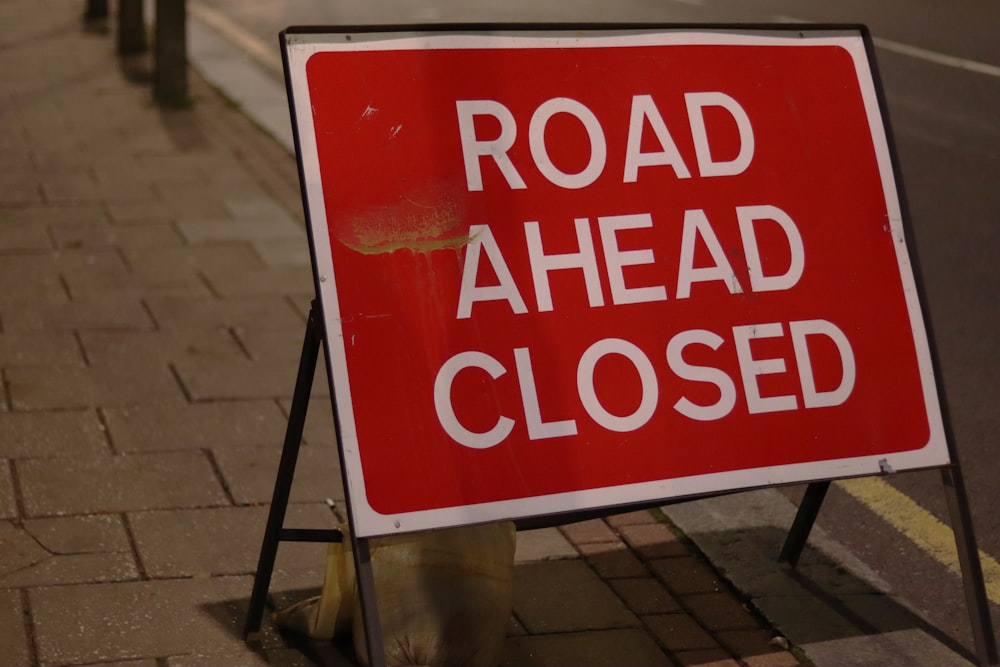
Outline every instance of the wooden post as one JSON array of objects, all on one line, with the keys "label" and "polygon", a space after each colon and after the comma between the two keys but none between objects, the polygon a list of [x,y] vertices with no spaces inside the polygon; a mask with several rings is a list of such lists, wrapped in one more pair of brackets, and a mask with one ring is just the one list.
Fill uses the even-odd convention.
[{"label": "wooden post", "polygon": [[146,30],[144,18],[143,0],[119,0],[118,19],[118,52],[123,55],[144,53],[148,49]]},{"label": "wooden post", "polygon": [[186,0],[156,0],[154,96],[158,104],[162,106],[176,108],[184,107],[189,105],[186,47]]}]

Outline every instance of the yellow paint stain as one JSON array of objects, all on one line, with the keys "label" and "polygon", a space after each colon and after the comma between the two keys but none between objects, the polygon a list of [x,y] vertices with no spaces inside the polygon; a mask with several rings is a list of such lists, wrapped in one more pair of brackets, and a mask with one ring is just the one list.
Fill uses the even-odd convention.
[{"label": "yellow paint stain", "polygon": [[422,207],[411,203],[407,206],[398,206],[356,217],[350,222],[351,232],[350,238],[342,236],[340,240],[351,249],[364,254],[390,253],[400,249],[408,249],[421,252],[460,247],[469,242],[468,231],[460,223],[457,207],[454,203],[446,203],[433,207]]},{"label": "yellow paint stain", "polygon": [[[899,531],[930,556],[956,574],[960,574],[961,570],[953,531],[908,496],[878,477],[867,477],[836,482],[841,488]],[[995,604],[1000,604],[1000,564],[991,555],[979,550],[987,597]]]}]

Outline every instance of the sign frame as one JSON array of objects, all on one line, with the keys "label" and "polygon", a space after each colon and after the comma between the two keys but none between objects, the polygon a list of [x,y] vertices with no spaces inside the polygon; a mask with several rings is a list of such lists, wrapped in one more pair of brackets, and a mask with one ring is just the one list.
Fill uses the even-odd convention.
[{"label": "sign frame", "polygon": [[[370,663],[382,667],[386,663],[368,540],[377,535],[512,518],[524,529],[724,493],[809,481],[809,487],[779,559],[794,567],[832,479],[891,473],[905,469],[940,469],[954,531],[978,661],[980,665],[997,664],[997,650],[967,495],[955,448],[930,325],[921,307],[924,294],[883,92],[875,60],[872,38],[864,25],[704,24],[623,23],[617,24],[458,24],[403,26],[290,27],[280,37],[317,298],[310,310],[287,431],[244,630],[246,639],[259,629],[279,541],[342,541],[340,531],[282,528],[320,347],[326,349],[328,379],[358,578],[358,587]],[[558,506],[526,504],[513,513],[507,506],[462,508],[457,514],[445,512],[443,523],[430,513],[409,515],[405,526],[398,518],[374,518],[356,473],[350,474],[349,465],[358,466],[356,434],[344,429],[344,410],[350,408],[350,385],[343,385],[343,334],[338,321],[329,246],[317,240],[327,238],[314,213],[321,184],[310,170],[310,154],[300,121],[310,113],[294,80],[292,50],[304,42],[328,39],[394,40],[404,36],[495,34],[511,36],[682,33],[694,31],[703,34],[759,34],[795,36],[850,33],[861,42],[859,56],[867,66],[871,126],[881,131],[880,173],[888,200],[893,200],[891,222],[897,256],[906,286],[905,300],[919,359],[921,390],[930,413],[929,456],[869,456],[836,461],[833,469],[800,468],[795,476],[770,480],[769,474],[783,471],[765,467],[763,480],[721,476],[724,484],[675,489],[666,495],[622,496],[604,504],[592,503],[583,508],[573,501]]]},{"label": "sign frame", "polygon": [[[290,28],[283,33],[282,44],[316,287],[325,333],[325,350],[346,488],[355,534],[365,537],[499,520],[555,515],[640,504],[661,503],[729,491],[944,466],[952,460],[942,419],[933,360],[918,289],[900,177],[869,35],[863,26],[780,25],[734,26],[641,25],[599,26],[450,26],[398,27]],[[335,204],[325,200],[305,65],[315,53],[405,49],[482,48],[486,49],[571,48],[576,44],[617,46],[625,44],[686,45],[741,44],[798,46],[825,42],[842,46],[854,60],[875,151],[915,348],[930,435],[927,444],[920,450],[749,468],[677,478],[464,505],[382,514],[369,502],[358,431],[337,289],[338,282],[354,278],[337,275],[329,238],[327,209]]]}]

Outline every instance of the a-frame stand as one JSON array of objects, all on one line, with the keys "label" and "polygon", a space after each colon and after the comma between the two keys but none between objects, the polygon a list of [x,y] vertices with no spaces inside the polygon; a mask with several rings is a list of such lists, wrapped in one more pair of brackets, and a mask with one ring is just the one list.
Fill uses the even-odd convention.
[{"label": "a-frame stand", "polygon": [[[285,437],[244,628],[244,638],[259,631],[279,543],[283,541],[338,542],[344,540],[341,531],[325,529],[287,529],[283,526],[307,412],[310,393],[324,336],[315,302],[313,302],[308,319]],[[978,662],[983,667],[998,664],[997,644],[992,629],[989,605],[964,482],[959,464],[941,468],[943,481],[962,572],[966,603],[969,611]],[[354,544],[363,614],[365,624],[370,664],[379,667],[384,664],[384,650],[376,606],[368,540],[356,539]],[[778,559],[794,567],[798,562],[831,483],[827,480],[808,485]]]},{"label": "a-frame stand", "polygon": [[[278,548],[280,541],[339,542],[344,540],[343,532],[335,529],[287,529],[283,526],[299,451],[320,349],[324,341],[324,334],[316,302],[312,302],[309,313],[286,432],[251,595],[244,626],[244,639],[259,631]],[[384,667],[385,659],[381,628],[378,618],[368,539],[353,539],[353,544],[362,614],[365,625],[369,664],[373,667]]]},{"label": "a-frame stand", "polygon": [[[958,462],[940,469],[961,568],[967,608],[970,618],[978,664],[984,667],[999,664],[996,639],[992,627],[990,609],[964,482]],[[800,503],[797,513],[779,556],[779,560],[795,568],[831,483],[827,480],[809,484]],[[953,462],[956,454],[952,451]]]}]

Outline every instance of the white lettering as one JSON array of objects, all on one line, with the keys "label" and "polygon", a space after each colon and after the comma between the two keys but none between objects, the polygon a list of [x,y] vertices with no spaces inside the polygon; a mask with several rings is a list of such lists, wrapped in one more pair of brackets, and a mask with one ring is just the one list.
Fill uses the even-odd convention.
[{"label": "white lettering", "polygon": [[716,403],[706,406],[696,404],[685,397],[680,398],[673,406],[680,414],[699,421],[713,421],[723,418],[731,412],[736,402],[736,391],[734,383],[726,373],[714,367],[697,366],[689,364],[683,359],[683,349],[692,344],[702,344],[716,351],[725,341],[715,333],[705,330],[692,330],[682,332],[674,336],[667,345],[666,354],[669,367],[681,379],[714,384],[719,389],[720,397]]},{"label": "white lettering", "polygon": [[[768,205],[736,207],[736,211],[749,273],[751,290],[757,292],[787,290],[794,286],[803,274],[805,262],[803,241],[794,222],[789,215],[777,207]],[[790,264],[784,275],[764,276],[761,256],[756,237],[755,224],[757,220],[771,220],[778,223],[785,234],[791,254]]]},{"label": "white lettering", "polygon": [[[578,101],[568,98],[554,98],[545,102],[538,107],[532,116],[529,126],[529,143],[532,156],[540,172],[553,184],[568,189],[581,189],[593,183],[602,173],[606,164],[607,148],[603,131],[597,118],[591,110]],[[588,164],[581,172],[574,174],[565,173],[556,167],[549,156],[544,137],[546,124],[556,113],[567,113],[578,119],[583,125],[589,137],[590,149],[590,156]]]},{"label": "white lettering", "polygon": [[[678,178],[690,178],[691,175],[651,96],[647,95],[634,95],[630,113],[623,183],[633,183],[637,181],[639,167],[670,165]],[[662,151],[646,153],[640,152],[645,119],[648,119],[650,126],[661,146]]]},{"label": "white lettering", "polygon": [[646,214],[599,217],[598,221],[607,272],[611,291],[612,301],[615,305],[661,301],[668,299],[665,286],[630,287],[626,286],[623,271],[624,266],[651,264],[655,261],[652,249],[646,249],[623,251],[618,247],[617,231],[628,229],[650,228],[653,224],[651,216]]},{"label": "white lettering", "polygon": [[[704,177],[736,175],[746,170],[752,160],[755,146],[752,127],[748,116],[745,111],[735,99],[721,92],[703,92],[699,93],[685,93],[685,101],[700,175]],[[712,157],[704,117],[704,107],[720,107],[728,111],[736,123],[740,139],[740,147],[737,156],[729,161],[715,161]]]},{"label": "white lettering", "polygon": [[548,278],[549,271],[564,269],[582,269],[590,307],[604,306],[604,298],[601,288],[596,256],[588,220],[582,218],[574,220],[580,252],[554,255],[544,255],[538,222],[525,222],[524,226],[531,269],[539,312],[553,311],[552,297]]},{"label": "white lettering", "polygon": [[[718,280],[724,282],[730,294],[742,293],[742,288],[709,221],[702,209],[685,210],[676,294],[678,299],[690,297],[690,288],[693,283]],[[693,265],[697,236],[702,238],[714,261],[714,266],[695,268]]]},{"label": "white lettering", "polygon": [[[471,316],[472,304],[479,301],[506,300],[515,314],[523,314],[529,312],[519,292],[509,269],[488,225],[471,225],[469,232],[470,240],[466,247],[457,314],[457,319],[465,319]],[[480,287],[476,285],[480,256],[484,249],[494,271],[499,281],[500,285]]]},{"label": "white lettering", "polygon": [[459,444],[474,449],[484,449],[492,447],[503,441],[512,431],[514,424],[512,419],[501,416],[495,426],[485,433],[476,433],[465,428],[459,421],[454,411],[451,396],[452,385],[458,373],[467,368],[479,368],[486,371],[494,380],[506,373],[506,369],[496,359],[482,352],[469,351],[457,354],[444,363],[435,378],[434,389],[434,401],[437,417],[446,433]]},{"label": "white lettering", "polygon": [[757,380],[757,376],[786,372],[785,360],[776,358],[760,360],[754,358],[750,346],[750,341],[755,339],[781,337],[784,329],[780,323],[763,324],[733,327],[733,333],[741,375],[749,413],[754,414],[793,410],[797,408],[797,399],[793,395],[761,397]]},{"label": "white lettering", "polygon": [[[581,357],[577,371],[577,387],[583,405],[589,416],[599,425],[612,432],[632,432],[645,425],[654,414],[658,401],[658,384],[652,363],[639,347],[623,339],[611,338],[600,340],[589,347]],[[601,403],[594,384],[594,372],[600,359],[610,354],[618,354],[627,358],[637,370],[642,386],[642,396],[639,405],[631,415],[617,416],[607,411]]]},{"label": "white lettering", "polygon": [[[856,365],[852,349],[848,340],[843,332],[831,322],[825,320],[791,321],[790,330],[803,393],[804,405],[808,408],[837,406],[845,402],[852,392],[856,379]],[[806,340],[808,335],[822,335],[834,342],[840,355],[842,375],[839,385],[834,389],[822,392],[817,391],[810,357]]]},{"label": "white lettering", "polygon": [[[480,158],[486,156],[492,157],[511,189],[525,189],[526,185],[507,154],[513,145],[516,137],[516,122],[513,115],[505,105],[492,100],[458,100],[456,104],[460,136],[467,181],[468,191],[483,191],[483,185]],[[476,137],[474,116],[487,115],[494,117],[500,124],[500,134],[495,140],[480,140]]]}]

